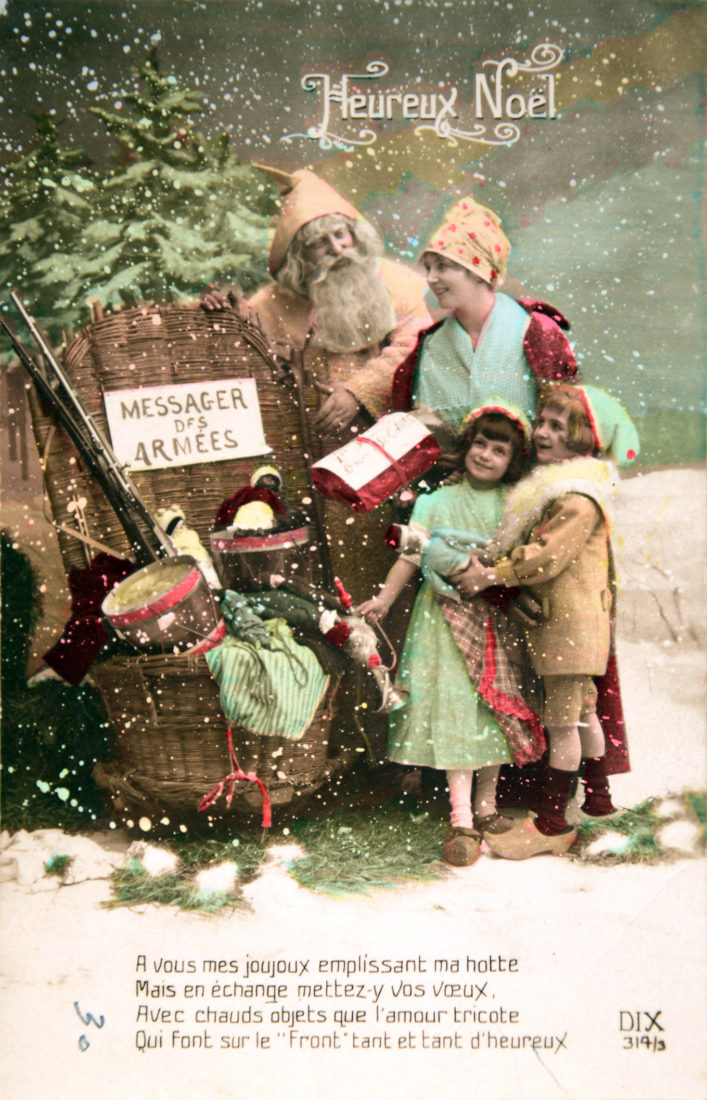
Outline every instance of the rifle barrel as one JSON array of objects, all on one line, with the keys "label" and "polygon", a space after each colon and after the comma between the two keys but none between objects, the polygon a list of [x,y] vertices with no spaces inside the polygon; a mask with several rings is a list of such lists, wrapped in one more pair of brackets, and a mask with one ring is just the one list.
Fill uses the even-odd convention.
[{"label": "rifle barrel", "polygon": [[29,354],[7,321],[0,317],[0,322],[21,362],[32,378],[44,398],[51,406],[91,473],[101,486],[108,501],[122,525],[140,564],[147,564],[160,558],[178,553],[172,541],[147,508],[131,479],[126,475],[111,447],[87,410],[16,292],[12,291],[11,298],[44,359],[44,372]]}]

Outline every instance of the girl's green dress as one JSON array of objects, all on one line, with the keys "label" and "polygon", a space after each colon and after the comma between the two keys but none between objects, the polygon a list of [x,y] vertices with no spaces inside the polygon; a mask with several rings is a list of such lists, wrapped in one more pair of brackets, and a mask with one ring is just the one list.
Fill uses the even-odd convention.
[{"label": "girl's green dress", "polygon": [[[399,678],[410,693],[407,704],[389,715],[388,756],[396,762],[439,769],[472,769],[513,760],[506,738],[484,701],[478,695],[431,586],[424,580],[415,601],[400,660]],[[494,533],[501,519],[507,486],[478,487],[466,480],[417,498],[411,519],[430,532],[442,528],[474,531],[488,538]]]}]

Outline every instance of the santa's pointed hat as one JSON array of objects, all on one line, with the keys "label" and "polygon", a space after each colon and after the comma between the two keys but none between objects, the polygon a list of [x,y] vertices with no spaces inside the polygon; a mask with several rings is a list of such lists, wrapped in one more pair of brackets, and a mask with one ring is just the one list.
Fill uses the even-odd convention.
[{"label": "santa's pointed hat", "polygon": [[343,197],[329,184],[307,169],[298,170],[292,173],[259,163],[253,165],[267,174],[281,186],[282,212],[270,247],[268,270],[273,277],[282,265],[288,248],[299,229],[313,219],[330,214],[340,214],[357,221],[363,220],[353,205]]}]

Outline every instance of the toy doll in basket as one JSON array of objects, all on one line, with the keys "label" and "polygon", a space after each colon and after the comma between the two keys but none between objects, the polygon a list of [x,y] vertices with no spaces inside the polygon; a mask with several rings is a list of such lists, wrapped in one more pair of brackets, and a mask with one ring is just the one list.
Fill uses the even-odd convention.
[{"label": "toy doll in basket", "polygon": [[233,634],[242,628],[254,629],[254,619],[282,618],[299,633],[301,640],[314,647],[325,666],[333,665],[340,670],[349,662],[366,670],[375,683],[379,698],[379,709],[385,711],[404,704],[406,694],[393,685],[378,652],[378,638],[374,629],[360,616],[353,612],[351,598],[337,581],[337,595],[315,586],[306,560],[311,539],[308,516],[287,508],[282,476],[274,466],[262,466],[253,473],[250,485],[239,489],[220,506],[211,537],[211,547],[219,566],[225,592],[221,602],[227,627]]}]

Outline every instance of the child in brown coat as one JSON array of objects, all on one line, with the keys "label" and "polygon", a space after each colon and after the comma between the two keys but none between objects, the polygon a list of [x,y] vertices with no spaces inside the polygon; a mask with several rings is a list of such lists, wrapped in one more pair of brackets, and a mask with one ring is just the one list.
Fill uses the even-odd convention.
[{"label": "child in brown coat", "polygon": [[535,671],[542,677],[545,691],[544,719],[549,741],[549,765],[545,775],[539,813],[534,821],[526,820],[518,830],[487,840],[494,851],[509,858],[522,858],[544,852],[565,852],[577,835],[564,816],[573,779],[584,759],[586,798],[583,810],[593,816],[606,816],[614,811],[603,765],[606,739],[596,712],[597,693],[593,677],[605,674],[611,649],[613,585],[609,531],[611,499],[615,490],[613,465],[596,455],[606,434],[621,446],[620,461],[634,458],[638,439],[622,405],[597,388],[560,384],[548,386],[540,396],[533,436],[537,467],[507,498],[504,518],[492,543],[493,565],[473,564],[458,586],[470,595],[491,585],[522,586],[529,590],[542,608],[541,622],[527,630],[528,649]]}]

